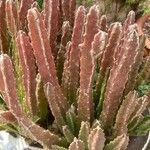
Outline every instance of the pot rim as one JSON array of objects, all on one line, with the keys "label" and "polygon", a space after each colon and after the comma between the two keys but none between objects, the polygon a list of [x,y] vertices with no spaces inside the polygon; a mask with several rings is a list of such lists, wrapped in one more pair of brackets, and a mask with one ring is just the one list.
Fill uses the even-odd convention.
[{"label": "pot rim", "polygon": [[[143,148],[142,149],[142,150],[146,150],[150,142],[150,132],[149,132],[147,140]],[[149,113],[150,115],[150,108],[148,108]]]},{"label": "pot rim", "polygon": [[146,150],[150,142],[150,132],[149,132],[147,140],[143,148],[142,149],[142,150]]}]

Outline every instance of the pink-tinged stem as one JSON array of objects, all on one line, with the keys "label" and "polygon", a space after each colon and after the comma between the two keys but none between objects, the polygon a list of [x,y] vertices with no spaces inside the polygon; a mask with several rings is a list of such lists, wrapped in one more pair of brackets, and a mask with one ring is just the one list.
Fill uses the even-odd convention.
[{"label": "pink-tinged stem", "polygon": [[84,38],[83,42],[80,47],[80,55],[81,53],[80,60],[80,87],[78,103],[78,114],[80,118],[80,120],[87,121],[92,121],[93,108],[92,95],[92,85],[93,81],[94,65],[93,56],[91,52],[92,44],[93,39],[94,41],[94,36],[98,31],[98,10],[96,6],[94,5],[95,6],[91,7],[87,16],[86,24],[85,25],[85,31]]},{"label": "pink-tinged stem", "polygon": [[99,30],[99,31],[96,35],[95,33],[94,39],[92,43],[93,55],[95,57],[95,61],[97,61],[98,58],[98,62],[100,62],[105,48],[108,38],[108,37],[107,33],[102,31],[103,30]]},{"label": "pink-tinged stem", "polygon": [[68,21],[70,17],[70,12],[69,8],[70,2],[72,0],[62,0],[62,6],[63,16],[64,20],[67,20]]},{"label": "pink-tinged stem", "polygon": [[[139,47],[137,55],[135,56],[135,60],[131,70],[129,74],[128,81],[126,85],[126,87],[124,91],[124,95],[126,95],[130,92],[129,91],[135,90],[134,89],[136,85],[137,80],[138,82],[137,78],[138,79],[137,75],[138,73],[140,77],[139,70],[139,69],[143,61],[144,57],[144,48],[145,40],[145,36],[143,35],[144,36],[140,36],[139,41]],[[146,78],[145,79],[146,81]]]},{"label": "pink-tinged stem", "polygon": [[76,7],[76,0],[70,0],[69,9],[70,16],[68,17],[70,17],[69,20],[72,27],[74,24],[75,13]]},{"label": "pink-tinged stem", "polygon": [[20,27],[21,29],[25,29],[27,25],[27,17],[26,19],[27,15],[28,9],[30,9],[32,4],[33,4],[35,0],[22,0],[20,6],[19,12],[18,12],[20,24]]},{"label": "pink-tinged stem", "polygon": [[106,33],[107,29],[107,19],[106,15],[102,15],[100,19],[99,24],[100,30],[105,31]]},{"label": "pink-tinged stem", "polygon": [[62,6],[63,18],[65,21],[69,21],[71,26],[73,26],[74,22],[75,13],[76,5],[76,0],[62,0]]},{"label": "pink-tinged stem", "polygon": [[58,26],[60,14],[60,7],[59,0],[45,0],[44,3],[44,22],[47,30],[47,34],[50,46],[54,57],[56,57],[57,52],[55,51],[57,50],[56,47],[56,42],[58,30],[59,27]]},{"label": "pink-tinged stem", "polygon": [[132,113],[133,113],[136,106],[138,102],[138,94],[134,91],[132,92],[130,92],[123,101],[123,104],[122,102],[121,106],[118,111],[116,119],[115,128],[115,136],[118,136],[123,134],[127,134],[128,129],[127,128],[128,122],[129,124],[129,119]]},{"label": "pink-tinged stem", "polygon": [[27,134],[32,138],[41,144],[45,148],[46,148],[50,149],[52,144],[58,142],[58,136],[55,135],[50,132],[51,131],[46,130],[32,122],[28,117],[24,115],[20,106],[17,94],[15,77],[12,63],[8,55],[4,54],[5,55],[0,55],[0,69],[2,73],[4,82],[5,92],[5,99],[6,97],[8,102],[7,106],[10,110],[10,112],[14,115],[18,122],[21,127],[23,127]]},{"label": "pink-tinged stem", "polygon": [[7,35],[7,26],[6,19],[5,4],[5,0],[0,0],[0,19],[1,17],[0,24],[0,48],[3,53],[7,53],[8,51]]},{"label": "pink-tinged stem", "polygon": [[139,43],[139,38],[137,32],[131,27],[128,32],[128,34],[125,38],[123,43],[121,52],[120,57],[120,59],[118,56],[119,61],[116,60],[110,72],[110,75],[107,82],[106,91],[104,96],[103,111],[102,109],[101,119],[103,123],[105,129],[111,127],[112,127],[117,111],[121,101],[120,100],[122,96],[125,86],[127,82],[129,73],[133,64],[134,64],[136,54],[138,53]]},{"label": "pink-tinged stem", "polygon": [[13,37],[14,36],[15,37],[17,33],[18,27],[18,23],[19,25],[18,21],[18,17],[17,6],[16,1],[11,0],[7,0],[6,3],[5,9],[6,13],[6,20],[8,29],[11,33]]},{"label": "pink-tinged stem", "polygon": [[117,47],[119,42],[120,42],[120,36],[122,29],[122,27],[120,23],[115,23],[111,25],[108,32],[108,42],[104,51],[100,67],[100,72],[102,77],[104,77],[107,69],[110,67],[112,67],[115,60],[114,59],[114,53]]},{"label": "pink-tinged stem", "polygon": [[57,91],[57,95],[55,95],[60,107],[62,108],[64,112],[67,110],[67,102],[64,96],[63,95],[56,76],[56,70],[53,57],[49,43],[48,37],[47,35],[47,31],[44,24],[43,20],[40,14],[37,9],[38,8],[33,8],[28,11],[28,17],[27,15],[28,22],[29,32],[31,40],[31,43],[34,50],[34,54],[36,58],[39,71],[39,74],[40,72],[44,84],[47,84],[45,83],[49,82],[54,86]]},{"label": "pink-tinged stem", "polygon": [[36,86],[36,62],[33,54],[33,50],[31,45],[30,42],[29,38],[24,32],[20,30],[18,33],[16,40],[17,45],[19,53],[19,57],[22,68],[23,76],[23,81],[25,89],[27,104],[32,115],[36,115],[37,111],[37,103],[35,94]]},{"label": "pink-tinged stem", "polygon": [[82,140],[79,140],[75,137],[73,142],[70,144],[69,149],[70,150],[81,150],[85,149],[85,148],[84,144]]},{"label": "pink-tinged stem", "polygon": [[3,75],[1,69],[0,72],[0,92],[3,92],[5,87],[4,86]]},{"label": "pink-tinged stem", "polygon": [[88,141],[88,146],[90,150],[103,150],[105,144],[106,138],[105,140],[105,135],[102,129],[98,126],[97,127],[93,129],[90,133],[88,140],[89,142]]},{"label": "pink-tinged stem", "polygon": [[127,32],[129,26],[135,23],[135,12],[134,11],[130,11],[129,14],[128,14],[126,19],[123,24],[123,34],[125,35],[128,34],[124,32]]},{"label": "pink-tinged stem", "polygon": [[128,33],[128,28],[129,26],[134,24],[135,22],[135,12],[134,11],[130,11],[128,15],[127,16],[126,20],[124,21],[121,35],[121,40],[118,47],[119,47],[116,53],[115,54],[115,58],[113,59],[117,59],[121,53],[120,51],[123,43],[124,42],[124,38]]},{"label": "pink-tinged stem", "polygon": [[4,96],[6,100],[6,104],[7,104],[11,112],[15,114],[21,114],[22,110],[21,111],[21,106],[19,105],[19,101],[17,96],[16,83],[14,75],[14,71],[12,66],[13,66],[11,61],[8,55],[4,54],[0,55],[0,72],[1,70],[4,85],[5,89],[4,87]]},{"label": "pink-tinged stem", "polygon": [[76,13],[75,21],[74,25],[73,32],[71,40],[72,41],[69,54],[69,58],[66,59],[67,62],[68,60],[68,67],[63,69],[68,69],[68,71],[64,70],[64,72],[68,72],[69,73],[68,76],[69,80],[64,82],[63,85],[64,90],[67,86],[68,91],[67,94],[71,99],[69,100],[73,103],[76,97],[76,92],[79,86],[79,71],[80,67],[79,66],[80,54],[80,50],[79,45],[82,41],[83,35],[83,31],[85,16],[85,10],[83,6],[82,6],[80,7],[79,7]]},{"label": "pink-tinged stem", "polygon": [[0,111],[0,122],[5,123],[12,123],[16,122],[16,119],[13,114],[9,111]]},{"label": "pink-tinged stem", "polygon": [[55,95],[57,94],[57,92],[55,88],[54,86],[53,88],[53,85],[49,83],[47,83],[44,88],[46,97],[48,98],[48,102],[53,115],[55,118],[55,120],[60,129],[62,129],[62,126],[66,125],[65,124],[64,118],[63,118],[64,116],[61,112],[61,108],[60,108]]},{"label": "pink-tinged stem", "polygon": [[66,46],[68,42],[69,40],[70,42],[71,34],[71,28],[69,22],[70,21],[65,21],[62,26],[62,34],[60,48],[57,55],[57,75],[59,82],[60,85],[62,82],[62,76],[64,67],[64,63],[66,58],[65,59],[66,50]]}]

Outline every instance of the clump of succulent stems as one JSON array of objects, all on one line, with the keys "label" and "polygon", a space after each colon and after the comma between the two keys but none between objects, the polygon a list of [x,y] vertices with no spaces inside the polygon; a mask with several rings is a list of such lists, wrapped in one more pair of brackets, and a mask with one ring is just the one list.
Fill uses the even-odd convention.
[{"label": "clump of succulent stems", "polygon": [[76,6],[76,0],[44,0],[44,4],[42,10],[38,5],[36,1],[32,0],[0,0],[0,48],[1,52],[0,59],[0,93],[3,100],[0,115],[1,129],[7,129],[12,132],[17,132],[28,139],[29,138],[33,141],[39,143],[44,149],[61,150],[123,150],[127,149],[130,136],[144,136],[150,129],[150,117],[142,114],[148,107],[150,101],[149,94],[141,96],[137,92],[138,86],[144,83],[148,83],[150,75],[149,65],[150,61],[149,57],[143,58],[144,36],[139,36],[137,32],[137,26],[135,23],[135,14],[132,10],[128,15],[124,23],[116,22],[108,25],[106,16],[100,14],[98,5],[94,5],[87,9],[83,6]]}]

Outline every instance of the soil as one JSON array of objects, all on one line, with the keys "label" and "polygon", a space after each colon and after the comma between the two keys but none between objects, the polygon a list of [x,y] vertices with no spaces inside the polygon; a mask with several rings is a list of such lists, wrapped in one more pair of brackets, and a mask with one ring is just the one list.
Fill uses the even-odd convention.
[{"label": "soil", "polygon": [[[145,136],[141,137],[130,137],[130,140],[127,150],[142,150],[143,147],[146,142],[148,136]],[[148,150],[150,150],[150,144],[147,149]]]}]

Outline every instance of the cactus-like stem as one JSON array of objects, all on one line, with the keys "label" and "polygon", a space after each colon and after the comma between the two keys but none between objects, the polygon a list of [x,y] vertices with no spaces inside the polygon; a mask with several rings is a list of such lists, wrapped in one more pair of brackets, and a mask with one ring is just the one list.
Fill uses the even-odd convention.
[{"label": "cactus-like stem", "polygon": [[4,95],[5,101],[11,112],[15,113],[13,114],[19,114],[17,115],[21,114],[21,106],[19,105],[19,101],[17,96],[16,83],[14,75],[14,71],[12,65],[12,63],[8,55],[4,54],[0,55],[0,70],[2,74],[2,77],[1,75],[4,85]]},{"label": "cactus-like stem", "polygon": [[86,150],[87,148],[88,150],[88,139],[90,132],[90,126],[88,122],[81,122],[81,125],[79,133],[78,138],[84,142]]},{"label": "cactus-like stem", "polygon": [[61,110],[61,106],[60,108],[59,105],[56,99],[57,91],[53,85],[49,83],[45,84],[44,88],[45,94],[48,100],[49,105],[53,115],[54,115],[55,118],[57,123],[61,130],[62,126],[66,125],[65,124],[64,117],[64,115]]},{"label": "cactus-like stem", "polygon": [[57,55],[57,75],[59,82],[60,85],[62,82],[62,76],[64,67],[65,59],[66,50],[66,46],[68,42],[69,40],[70,42],[71,34],[71,28],[69,22],[70,21],[65,21],[64,23],[63,21],[62,30],[62,34],[60,48]]},{"label": "cactus-like stem", "polygon": [[[120,104],[120,99],[122,96],[125,86],[126,83],[128,79],[128,75],[135,60],[135,57],[138,51],[139,45],[139,39],[137,33],[133,28],[132,26],[131,28],[130,26],[128,35],[125,38],[122,46],[122,50],[119,52],[122,54],[119,54],[120,56],[115,62],[110,72],[110,76],[109,76],[106,88],[105,96],[103,106],[103,110],[101,116],[102,121],[105,128],[111,127],[114,121],[116,113],[117,113],[118,107]],[[130,52],[130,56],[129,54]]]},{"label": "cactus-like stem", "polygon": [[114,57],[114,54],[119,42],[120,42],[120,36],[122,29],[122,28],[121,24],[117,22],[118,23],[114,23],[110,25],[108,32],[108,42],[105,48],[102,59],[100,62],[100,73],[99,77],[97,81],[97,98],[99,98],[100,91],[102,84],[103,81],[106,75],[106,71],[113,66],[114,60],[115,62],[113,55]]},{"label": "cactus-like stem", "polygon": [[69,6],[70,0],[62,0],[62,6],[63,16],[64,20],[67,20],[68,22],[69,18],[69,11],[70,13]]},{"label": "cactus-like stem", "polygon": [[92,54],[94,58],[95,68],[95,73],[96,75],[94,77],[95,84],[95,88],[93,93],[95,108],[99,106],[97,106],[99,99],[99,97],[101,89],[101,84],[100,75],[98,74],[100,69],[98,68],[100,68],[100,64],[102,57],[102,56],[104,52],[105,47],[107,42],[107,33],[104,32],[100,30],[99,31],[96,35],[95,33],[94,39],[92,43],[92,53],[94,54]]},{"label": "cactus-like stem", "polygon": [[66,148],[64,148],[57,145],[52,145],[52,149],[50,150],[69,150]]},{"label": "cactus-like stem", "polygon": [[73,134],[76,135],[78,134],[79,127],[79,123],[78,118],[75,111],[76,111],[74,106],[72,104],[70,108],[67,112],[66,115],[66,122],[70,129]]},{"label": "cactus-like stem", "polygon": [[135,106],[135,110],[134,111],[131,115],[129,121],[130,119],[130,122],[134,120],[135,118],[139,116],[140,117],[148,105],[149,104],[149,100],[148,96],[144,96],[137,99],[138,104]]},{"label": "cactus-like stem", "polygon": [[7,0],[6,3],[5,12],[6,10],[6,19],[8,30],[10,31],[11,35],[16,37],[17,31],[19,26],[18,23],[18,17],[17,6],[16,1],[11,0]]},{"label": "cactus-like stem", "polygon": [[70,74],[71,82],[70,80],[71,84],[70,82],[71,85],[69,85],[75,88],[74,90],[76,91],[76,89],[77,89],[79,85],[78,86],[79,78],[79,61],[80,53],[79,44],[81,43],[83,31],[85,15],[85,10],[83,6],[82,6],[80,7],[79,7],[76,13],[74,26],[73,31],[71,42],[72,42],[71,46],[70,55]]},{"label": "cactus-like stem", "polygon": [[126,19],[123,24],[123,34],[122,35],[128,34],[126,33],[127,31],[129,26],[135,23],[135,12],[134,11],[130,11],[128,14]]},{"label": "cactus-like stem", "polygon": [[58,31],[58,27],[60,12],[60,6],[59,2],[60,4],[59,0],[45,0],[44,3],[44,18],[45,26],[47,30],[47,34],[50,46],[54,57],[56,57],[57,52],[56,51],[56,44],[57,34],[56,34]]},{"label": "cactus-like stem", "polygon": [[[118,111],[117,118],[116,116],[115,131],[114,129],[115,133],[114,132],[115,136],[118,136],[123,134],[127,134],[127,126],[129,122],[129,119],[132,113],[133,113],[136,106],[138,102],[137,100],[138,96],[136,92],[134,91],[135,92],[130,92],[123,101],[123,103],[121,105],[120,109]],[[124,113],[125,112],[127,113]]]},{"label": "cactus-like stem", "polygon": [[75,11],[76,7],[76,0],[62,0],[62,6],[63,16],[64,20],[69,21],[71,25],[72,26],[73,26],[74,20]]},{"label": "cactus-like stem", "polygon": [[[144,36],[139,37],[137,30],[137,25],[134,24],[135,18],[135,13],[131,11],[122,26],[119,22],[114,23],[107,27],[107,19],[105,15],[100,17],[99,12],[100,8],[96,5],[89,8],[86,16],[85,6],[79,6],[75,12],[76,0],[46,0],[42,1],[44,5],[39,9],[38,4],[36,0],[0,0],[0,17],[2,18],[0,22],[0,46],[2,53],[8,52],[12,56],[13,64],[10,57],[5,54],[0,55],[0,95],[6,104],[6,111],[0,111],[0,122],[6,123],[8,128],[10,124],[20,126],[26,135],[27,135],[33,140],[39,143],[44,149],[59,150],[126,150],[129,140],[128,135],[144,135],[149,130],[150,116],[141,116],[149,104],[149,96],[138,97],[138,93],[133,90],[138,88],[138,84],[146,83],[149,78],[149,72],[150,57],[144,59],[147,61],[143,61],[143,52]],[[23,110],[26,105],[27,102],[29,113]],[[82,3],[87,4],[92,0],[82,0]],[[33,116],[38,116],[40,120],[34,120]],[[43,129],[39,124],[50,130]],[[28,117],[32,117],[33,121]],[[50,116],[50,123],[48,120]]]},{"label": "cactus-like stem", "polygon": [[76,138],[74,138],[74,141],[70,144],[69,149],[70,150],[84,150],[85,148],[84,149],[84,145],[83,141],[79,140]]},{"label": "cactus-like stem", "polygon": [[39,143],[46,149],[46,148],[49,149],[50,149],[52,145],[58,143],[59,139],[60,138],[56,135],[52,133],[48,130],[44,129],[41,127],[37,125],[28,118],[26,116],[22,116],[18,118],[19,117],[15,116],[16,117],[19,124],[23,127],[25,131],[29,136],[31,138],[35,140]]},{"label": "cactus-like stem", "polygon": [[0,111],[0,122],[3,123],[12,123],[16,122],[16,119],[13,114],[9,111]]},{"label": "cactus-like stem", "polygon": [[68,142],[71,143],[73,141],[74,137],[74,136],[67,125],[66,125],[64,126],[63,127],[63,133]]},{"label": "cactus-like stem", "polygon": [[31,46],[29,38],[24,32],[20,30],[18,33],[16,41],[19,53],[20,62],[22,66],[23,78],[24,85],[25,89],[27,104],[29,108],[30,112],[32,115],[36,115],[37,111],[37,103],[35,94],[36,84],[36,68],[35,63],[36,65],[35,59],[33,54],[33,50]]},{"label": "cactus-like stem", "polygon": [[70,78],[69,79],[70,73],[69,69],[70,67],[70,60],[69,62],[70,56],[71,46],[71,42],[69,41],[66,46],[66,57],[64,65],[64,68],[62,78],[62,86],[63,92],[66,97],[68,97],[67,94],[68,94],[68,90],[69,90],[67,85],[68,85],[69,80]]},{"label": "cactus-like stem", "polygon": [[135,13],[132,11],[131,10],[127,16],[126,20],[124,21],[122,31],[120,39],[121,38],[118,48],[118,51],[117,49],[118,52],[116,52],[114,57],[116,58],[114,58],[115,60],[119,57],[122,57],[120,56],[121,52],[120,53],[121,49],[121,48],[124,41],[124,39],[127,35],[128,34],[128,30],[129,26],[134,24],[135,20]]},{"label": "cactus-like stem", "polygon": [[2,71],[0,69],[0,92],[3,92],[5,89],[4,84]]},{"label": "cactus-like stem", "polygon": [[[37,125],[33,122],[26,116],[23,113],[21,107],[19,103],[19,100],[17,95],[16,84],[13,67],[12,63],[8,55],[4,54],[2,55],[0,55],[0,70],[1,70],[4,83],[5,91],[5,98],[7,98],[7,106],[10,110],[10,112],[14,115],[18,122],[20,126],[24,127],[23,128],[30,137],[34,139],[38,142],[45,147],[50,148],[53,143],[58,142],[58,136],[57,136]],[[39,136],[39,132],[41,135],[43,136]]]},{"label": "cactus-like stem", "polygon": [[99,30],[99,31],[96,35],[95,33],[94,39],[92,43],[93,56],[95,57],[95,61],[97,61],[98,58],[98,64],[100,62],[105,48],[107,41],[107,33],[102,31],[103,30]]},{"label": "cactus-like stem", "polygon": [[23,29],[27,28],[27,17],[26,19],[28,8],[29,10],[34,2],[34,0],[22,0],[20,6],[18,13],[19,17],[19,20],[20,24],[19,25],[21,29]]},{"label": "cactus-like stem", "polygon": [[59,85],[58,82],[56,75],[56,71],[53,57],[50,46],[48,41],[47,31],[46,29],[42,18],[41,15],[36,8],[31,8],[28,12],[28,17],[27,15],[29,30],[31,39],[31,43],[34,50],[34,54],[36,58],[39,71],[39,72],[41,75],[43,82],[43,84],[47,84],[45,83],[50,82],[54,87],[57,90],[56,95],[57,99],[56,99],[59,106],[60,107],[64,110],[64,113],[67,109],[67,102],[64,96],[63,95]]},{"label": "cactus-like stem", "polygon": [[98,31],[98,9],[96,6],[92,6],[94,7],[91,7],[87,16],[84,38],[83,42],[80,46],[80,51],[81,55],[80,58],[80,87],[78,103],[78,112],[80,120],[85,121],[92,121],[93,111],[92,92],[93,75],[94,71],[94,65],[93,55],[91,51],[92,46],[92,42],[94,38],[94,36]]},{"label": "cactus-like stem", "polygon": [[46,96],[45,96],[43,84],[40,74],[37,74],[36,79],[36,89],[35,93],[37,102],[38,110],[38,115],[42,121],[43,120],[46,119],[48,112],[48,104]]},{"label": "cactus-like stem", "polygon": [[[38,2],[36,1],[34,1],[31,6],[32,9],[34,7],[39,8]],[[42,11],[42,13],[43,13],[43,12]],[[44,19],[44,16],[43,17]]]},{"label": "cactus-like stem", "polygon": [[[75,102],[76,97],[76,93],[79,86],[79,62],[80,52],[79,45],[81,42],[83,31],[84,22],[85,14],[85,10],[83,6],[82,6],[80,7],[79,7],[76,13],[75,21],[71,41],[72,42],[70,46],[69,57],[67,57],[66,62],[66,64],[68,60],[68,67],[66,68],[64,68],[64,72],[68,72],[68,81],[64,81],[63,85],[63,89],[68,89],[67,93],[66,93],[68,98],[71,103]],[[63,80],[65,80],[64,78]],[[68,70],[65,70],[66,69]]]},{"label": "cactus-like stem", "polygon": [[7,41],[8,43],[7,34],[7,28],[6,19],[5,4],[5,0],[1,0],[0,3],[0,19],[1,17],[0,26],[0,48],[3,53],[8,53],[8,44]]},{"label": "cactus-like stem", "polygon": [[[48,40],[47,31],[46,29],[40,13],[38,12],[37,8],[32,8],[28,11],[28,15],[27,17],[28,21],[29,33],[31,39],[31,43],[34,51],[34,54],[37,60],[37,64],[39,68],[39,71],[42,77],[44,84],[51,80],[51,82],[55,82],[57,81],[52,78],[55,78],[56,80],[56,72],[54,62]],[[41,61],[45,65],[41,67],[40,66]]]},{"label": "cactus-like stem", "polygon": [[129,143],[129,138],[126,134],[122,134],[124,135],[117,136],[115,139],[105,146],[104,150],[126,150],[127,149],[128,141]]},{"label": "cactus-like stem", "polygon": [[[135,61],[133,65],[132,66],[131,70],[129,74],[129,75],[128,79],[129,78],[124,91],[124,95],[126,95],[135,88],[137,76],[138,72],[143,60],[144,53],[143,48],[144,50],[145,37],[143,36],[141,36],[140,39],[138,52],[135,58]],[[146,78],[145,79],[146,81]]]},{"label": "cactus-like stem", "polygon": [[76,5],[76,0],[70,0],[69,10],[70,12],[70,19],[69,20],[71,25],[73,26],[74,24],[75,13]]},{"label": "cactus-like stem", "polygon": [[122,27],[120,23],[113,23],[115,24],[111,24],[111,25],[108,32],[108,42],[105,49],[101,63],[100,72],[102,77],[104,77],[106,71],[110,66],[110,69],[113,65],[114,61],[115,61],[113,55],[114,57],[114,54],[119,42],[120,42],[120,36],[122,29]]},{"label": "cactus-like stem", "polygon": [[98,126],[96,128],[92,130],[89,136],[88,142],[88,146],[89,150],[103,150],[105,141],[105,139],[106,141],[105,136],[102,129]]},{"label": "cactus-like stem", "polygon": [[107,19],[106,15],[102,15],[100,19],[99,24],[100,30],[105,31],[106,33],[107,29]]}]

